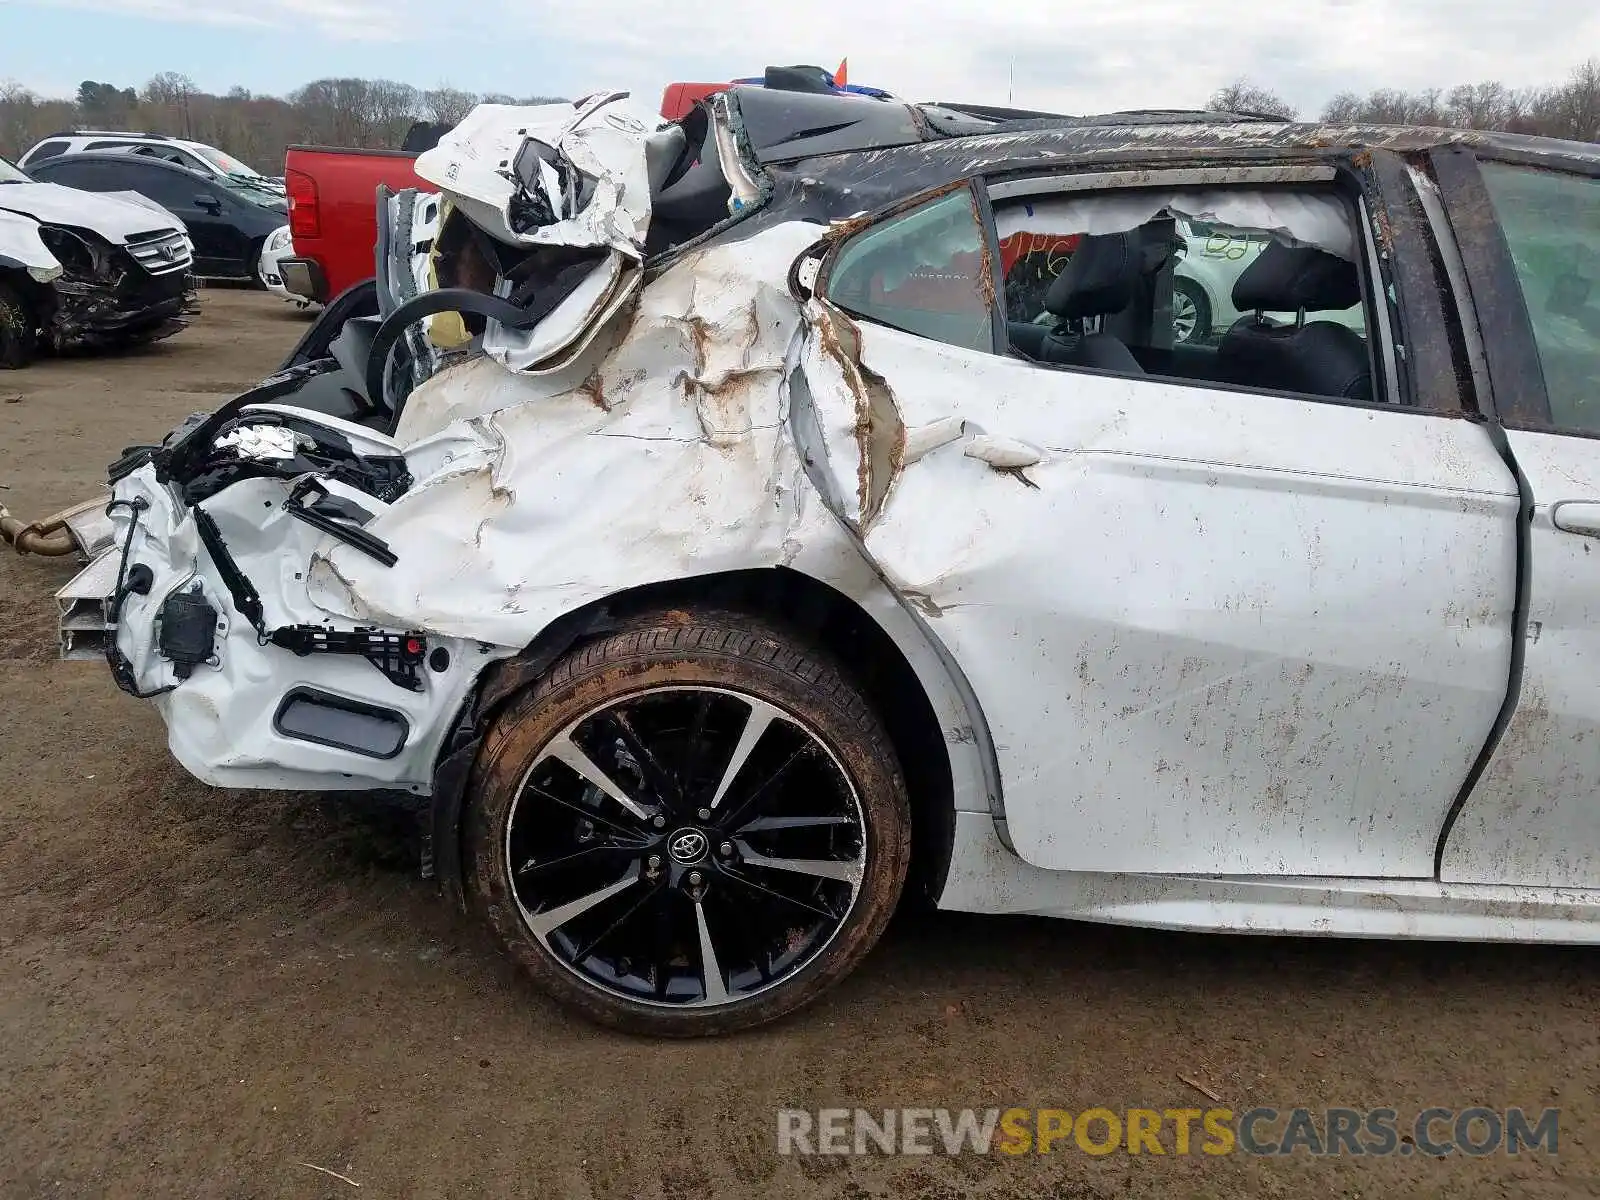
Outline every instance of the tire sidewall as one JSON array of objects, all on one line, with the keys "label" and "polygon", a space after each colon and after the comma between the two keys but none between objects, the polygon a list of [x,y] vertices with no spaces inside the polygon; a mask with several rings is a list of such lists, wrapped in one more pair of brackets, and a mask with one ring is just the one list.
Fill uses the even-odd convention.
[{"label": "tire sidewall", "polygon": [[1212,333],[1211,326],[1212,314],[1209,300],[1203,288],[1193,281],[1179,277],[1174,282],[1175,290],[1182,292],[1194,305],[1196,316],[1195,330],[1187,340],[1180,344],[1191,345],[1200,345],[1208,341]]},{"label": "tire sidewall", "polygon": [[[464,874],[472,902],[510,954],[556,999],[604,1025],[659,1036],[700,1036],[728,1032],[771,1021],[811,1001],[845,977],[877,942],[899,899],[909,859],[909,807],[902,773],[881,725],[859,694],[808,650],[803,652],[816,677],[809,681],[773,662],[785,651],[800,648],[779,632],[760,632],[744,638],[751,644],[733,650],[683,646],[685,629],[655,630],[615,637],[576,652],[550,671],[544,682],[513,700],[493,725],[475,768],[464,832]],[[854,907],[821,953],[776,987],[708,1014],[704,1009],[675,1009],[601,993],[556,959],[527,929],[511,891],[504,848],[513,797],[547,741],[591,709],[661,685],[711,685],[757,696],[796,715],[824,742],[855,788],[866,826],[866,863]],[[638,642],[619,656],[611,644],[625,637]]]},{"label": "tire sidewall", "polygon": [[27,298],[9,283],[0,280],[0,368],[21,368],[32,362],[36,348],[36,337],[31,310]]}]

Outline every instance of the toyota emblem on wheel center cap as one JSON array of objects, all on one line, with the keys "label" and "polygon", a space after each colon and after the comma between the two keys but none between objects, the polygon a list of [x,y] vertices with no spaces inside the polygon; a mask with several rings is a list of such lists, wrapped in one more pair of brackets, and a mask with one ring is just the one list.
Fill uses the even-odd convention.
[{"label": "toyota emblem on wheel center cap", "polygon": [[668,846],[669,853],[675,862],[685,865],[697,863],[706,856],[709,849],[709,840],[703,832],[695,829],[685,829],[675,834],[670,840]]}]

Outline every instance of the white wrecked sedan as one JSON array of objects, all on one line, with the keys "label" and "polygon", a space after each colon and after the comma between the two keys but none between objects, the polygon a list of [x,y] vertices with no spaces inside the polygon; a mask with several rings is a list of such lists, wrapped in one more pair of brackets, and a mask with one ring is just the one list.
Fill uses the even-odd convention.
[{"label": "white wrecked sedan", "polygon": [[[1593,294],[1600,202],[1595,148],[1426,130],[1327,129],[1198,113],[1029,121],[874,99],[740,89],[668,127],[610,95],[543,108],[482,107],[417,165],[440,195],[387,199],[375,317],[334,304],[279,375],[112,467],[115,544],[66,595],[70,646],[93,646],[93,599],[117,683],[161,708],[175,756],[199,778],[223,787],[398,790],[425,799],[429,869],[464,894],[547,991],[605,1023],[667,1035],[725,1032],[790,1012],[851,972],[877,940],[907,883],[939,906],[1187,929],[1570,942],[1600,941],[1600,340]],[[1175,344],[1172,308],[1183,221],[1267,243],[1230,285],[1237,320],[1213,343]],[[1022,247],[1067,233],[1075,240],[1039,288],[1012,275]]]},{"label": "white wrecked sedan", "polygon": [[163,339],[183,329],[195,308],[191,242],[181,221],[159,205],[133,193],[94,193],[35,180],[0,158],[0,369],[27,367],[42,344],[58,349],[71,345],[102,347],[125,346]]}]

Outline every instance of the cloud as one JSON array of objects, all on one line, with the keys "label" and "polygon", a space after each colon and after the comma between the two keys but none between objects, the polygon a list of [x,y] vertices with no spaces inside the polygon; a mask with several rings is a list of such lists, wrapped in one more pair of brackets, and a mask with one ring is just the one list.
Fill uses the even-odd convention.
[{"label": "cloud", "polygon": [[[818,0],[752,10],[748,0],[481,0],[444,8],[414,0],[56,0],[82,7],[138,15],[172,23],[201,22],[298,29],[350,43],[349,74],[388,75],[381,52],[360,50],[360,42],[435,42],[440,78],[462,75],[475,43],[496,48],[499,61],[518,45],[562,64],[559,90],[617,85],[657,87],[673,79],[718,79],[758,72],[766,64],[808,62],[830,67],[849,54],[852,78],[914,98],[997,102],[1077,112],[1199,105],[1214,89],[1242,75],[1281,94],[1306,111],[1315,111],[1336,91],[1392,87],[1413,89],[1495,78],[1513,86],[1558,82],[1600,37],[1600,7],[1587,0],[1302,0],[1255,5],[1146,0],[1086,6],[1056,3],[999,6],[988,0]],[[513,93],[544,90],[544,80],[525,77],[496,85]]]}]

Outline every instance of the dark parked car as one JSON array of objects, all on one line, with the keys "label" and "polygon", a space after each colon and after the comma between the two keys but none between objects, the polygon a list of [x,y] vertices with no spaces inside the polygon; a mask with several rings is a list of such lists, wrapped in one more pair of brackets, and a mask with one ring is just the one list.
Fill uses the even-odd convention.
[{"label": "dark parked car", "polygon": [[258,265],[264,240],[287,223],[286,200],[272,192],[202,174],[173,163],[140,156],[107,152],[63,156],[36,163],[28,172],[34,179],[95,192],[136,192],[166,208],[185,223],[194,246],[194,274],[206,278],[259,280]]}]

